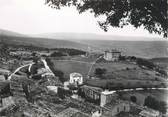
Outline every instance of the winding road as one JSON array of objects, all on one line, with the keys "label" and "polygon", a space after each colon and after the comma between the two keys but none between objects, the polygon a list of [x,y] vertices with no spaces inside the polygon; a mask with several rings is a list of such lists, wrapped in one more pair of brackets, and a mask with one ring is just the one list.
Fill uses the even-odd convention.
[{"label": "winding road", "polygon": [[34,63],[32,61],[32,63],[24,65],[16,69],[13,73],[8,76],[8,80],[11,80],[12,76],[16,74],[14,73],[16,73],[21,69],[28,66],[32,66]]},{"label": "winding road", "polygon": [[[11,80],[12,76],[14,75],[20,70],[25,67],[29,66],[28,71],[29,69],[29,73],[32,66],[34,63],[33,61],[32,63],[31,63],[21,66],[14,71],[13,73],[8,76],[8,80]],[[43,63],[45,68],[51,73],[52,73],[53,76],[55,76],[53,72],[51,70],[47,64],[46,60],[45,59],[41,59],[41,60]]]}]

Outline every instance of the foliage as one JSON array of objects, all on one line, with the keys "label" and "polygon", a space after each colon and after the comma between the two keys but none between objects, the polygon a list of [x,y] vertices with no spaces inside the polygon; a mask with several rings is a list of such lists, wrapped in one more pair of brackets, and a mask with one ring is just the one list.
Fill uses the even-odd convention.
[{"label": "foliage", "polygon": [[167,15],[167,0],[45,0],[47,4],[53,8],[60,9],[61,7],[70,6],[75,6],[79,12],[80,13],[87,11],[94,13],[95,17],[101,16],[105,16],[105,21],[100,21],[98,22],[101,28],[105,31],[107,31],[109,26],[118,27],[122,28],[122,27],[130,24],[137,28],[142,26],[151,33],[155,32],[156,33],[161,34],[165,37],[167,37],[168,22]]},{"label": "foliage", "polygon": [[126,60],[126,57],[124,56],[119,56],[119,60],[124,61]]},{"label": "foliage", "polygon": [[103,68],[96,68],[95,71],[95,75],[100,76],[101,76],[106,73],[107,70]]},{"label": "foliage", "polygon": [[60,81],[63,82],[65,82],[66,81],[64,77],[64,73],[62,71],[56,70],[54,69],[54,65],[49,58],[46,58],[46,61],[52,71],[55,75],[56,76],[58,76]]},{"label": "foliage", "polygon": [[130,98],[132,102],[136,103],[137,99],[135,96],[131,96]]},{"label": "foliage", "polygon": [[166,71],[164,69],[160,68],[156,68],[156,71],[160,73],[161,75],[166,76],[168,75]]},{"label": "foliage", "polygon": [[154,69],[156,67],[153,62],[149,61],[145,59],[138,58],[137,60],[137,64],[140,66],[144,66],[150,69]]},{"label": "foliage", "polygon": [[58,88],[58,96],[62,99],[63,99],[67,96],[71,96],[72,94],[72,92],[68,90],[65,90],[61,88]]},{"label": "foliage", "polygon": [[81,90],[83,89],[79,88],[77,94],[83,98],[85,98],[85,93]]},{"label": "foliage", "polygon": [[144,105],[155,110],[157,110],[165,114],[167,109],[166,107],[167,107],[166,103],[162,101],[159,101],[154,98],[150,96],[148,96],[145,100],[145,101]]},{"label": "foliage", "polygon": [[37,64],[33,64],[31,68],[30,72],[32,75],[37,74],[38,67]]},{"label": "foliage", "polygon": [[54,57],[58,57],[65,56],[67,55],[61,52],[54,52],[49,56]]},{"label": "foliage", "polygon": [[58,52],[54,53],[59,55],[57,56],[61,55],[59,56],[64,56],[68,54],[69,56],[78,55],[82,55],[86,54],[86,52],[81,50],[69,48],[54,48],[49,50],[54,50]]},{"label": "foliage", "polygon": [[5,58],[6,62],[9,56],[9,50],[7,49],[9,49],[7,44],[4,44],[6,43],[2,40],[1,39],[0,46],[0,56],[1,58]]}]

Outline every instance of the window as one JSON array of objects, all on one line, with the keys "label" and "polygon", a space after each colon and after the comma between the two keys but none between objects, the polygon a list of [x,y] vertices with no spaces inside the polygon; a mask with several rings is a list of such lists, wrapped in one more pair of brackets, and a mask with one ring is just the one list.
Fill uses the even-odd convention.
[{"label": "window", "polygon": [[118,106],[117,111],[119,114],[119,108]]}]

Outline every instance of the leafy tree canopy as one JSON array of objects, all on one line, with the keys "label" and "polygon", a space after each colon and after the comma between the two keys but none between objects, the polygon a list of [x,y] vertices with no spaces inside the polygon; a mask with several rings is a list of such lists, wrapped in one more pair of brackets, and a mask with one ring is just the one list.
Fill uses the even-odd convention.
[{"label": "leafy tree canopy", "polygon": [[79,12],[80,13],[84,12],[89,10],[90,12],[94,13],[95,17],[97,17],[103,15],[106,17],[105,21],[100,21],[98,22],[101,28],[105,31],[107,31],[110,26],[123,28],[122,27],[127,25],[130,24],[137,28],[141,26],[142,26],[151,33],[155,33],[165,36],[163,37],[167,37],[168,25],[168,21],[167,14],[168,16],[167,9],[167,0],[45,0],[47,4],[53,8],[60,9],[61,7],[70,6],[75,6]]}]

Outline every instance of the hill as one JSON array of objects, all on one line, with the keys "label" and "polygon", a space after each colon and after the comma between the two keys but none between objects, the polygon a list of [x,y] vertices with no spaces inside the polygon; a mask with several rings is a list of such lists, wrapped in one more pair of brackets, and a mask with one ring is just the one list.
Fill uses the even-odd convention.
[{"label": "hill", "polygon": [[[88,46],[92,49],[90,50],[102,52],[107,49],[113,49],[115,48],[121,50],[124,55],[136,56],[140,57],[149,58],[168,57],[168,51],[167,49],[168,41],[157,41],[160,39],[154,38],[154,39],[147,37],[132,37],[112,36],[106,36],[102,35],[92,34],[62,33],[43,34],[41,35],[34,35],[34,37],[25,35],[25,36],[21,34],[10,31],[0,30],[4,32],[0,34],[0,40],[6,40],[5,42],[10,44],[25,45],[32,45],[40,47],[51,48],[73,48],[83,50],[88,50]],[[151,40],[155,40],[156,41],[151,41]]]},{"label": "hill", "polygon": [[0,29],[0,36],[12,36],[23,37],[27,37],[29,35],[26,35],[15,32],[2,29]]},{"label": "hill", "polygon": [[78,41],[83,40],[114,40],[127,41],[131,41],[129,40],[134,41],[157,41],[166,40],[161,38],[155,37],[143,37],[137,36],[139,37],[131,36],[125,36],[115,35],[111,35],[107,34],[107,35],[92,33],[77,33],[71,32],[73,33],[64,32],[61,32],[57,33],[46,33],[33,35],[31,36],[39,37],[56,39],[71,40],[80,42]]},{"label": "hill", "polygon": [[3,40],[3,42],[7,43],[5,44],[20,45],[30,45],[39,47],[50,48],[72,48],[76,49],[85,50],[87,49],[87,45],[76,42],[74,42],[66,40],[57,40],[45,38],[29,37],[12,36],[7,35],[0,35],[0,41]]},{"label": "hill", "polygon": [[146,58],[153,58],[164,57],[168,57],[168,48],[167,50],[168,41],[126,41],[110,40],[80,40],[80,43],[86,44],[97,49],[101,51],[103,50],[110,49],[119,49],[123,54],[128,55],[141,57]]}]

